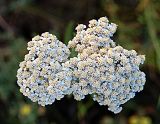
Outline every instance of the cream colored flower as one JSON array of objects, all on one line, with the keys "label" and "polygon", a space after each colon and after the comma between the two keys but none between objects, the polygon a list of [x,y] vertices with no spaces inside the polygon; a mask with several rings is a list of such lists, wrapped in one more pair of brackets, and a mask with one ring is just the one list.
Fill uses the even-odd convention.
[{"label": "cream colored flower", "polygon": [[[59,81],[60,82],[54,82],[56,83],[52,86],[50,82],[52,81],[50,75],[55,75],[52,77],[55,77],[63,71],[62,68],[61,62],[65,62],[68,58],[70,53],[69,49],[54,36],[52,35],[47,32],[45,33],[44,33],[40,36],[36,36],[31,40],[33,41],[28,42],[28,47],[26,48],[30,51],[29,52],[25,57],[24,61],[20,63],[20,67],[17,72],[17,78],[18,78],[17,82],[20,87],[20,90],[24,95],[29,97],[32,101],[37,102],[42,105],[52,104],[53,103],[55,99],[59,99],[63,97],[65,94],[66,86]],[[61,75],[63,80],[62,81],[66,78],[64,74],[64,73]],[[57,88],[59,88],[59,90],[55,92],[52,92]],[[67,87],[67,88],[70,87],[70,83]],[[50,54],[50,53],[54,53],[55,54]],[[52,44],[52,46],[49,45]]]},{"label": "cream colored flower", "polygon": [[[17,72],[18,84],[20,86],[20,90],[25,96],[29,97],[32,101],[37,102],[43,106],[48,104],[52,104],[55,100],[55,99],[59,100],[66,95],[72,94],[77,101],[84,99],[86,95],[92,95],[94,101],[96,101],[101,105],[107,105],[109,110],[115,113],[119,113],[122,109],[121,105],[129,100],[134,97],[136,92],[140,92],[142,90],[146,80],[144,73],[139,70],[139,65],[143,63],[145,59],[145,55],[137,55],[137,52],[134,50],[127,50],[120,46],[116,46],[116,44],[111,38],[117,29],[117,25],[113,23],[109,23],[108,18],[102,17],[97,20],[94,19],[89,22],[88,26],[80,24],[75,28],[77,32],[74,38],[68,42],[68,46],[59,41],[55,36],[47,32],[39,36],[32,38],[32,41],[28,42],[28,47],[29,53],[25,56],[25,60],[20,63],[20,67]],[[75,57],[68,59],[70,53],[69,48],[74,48],[79,54]]]}]

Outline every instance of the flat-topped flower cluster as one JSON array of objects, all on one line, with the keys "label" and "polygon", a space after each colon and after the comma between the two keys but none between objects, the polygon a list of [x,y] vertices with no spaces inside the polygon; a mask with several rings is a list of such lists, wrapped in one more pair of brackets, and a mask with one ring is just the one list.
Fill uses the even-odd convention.
[{"label": "flat-topped flower cluster", "polygon": [[[32,41],[28,42],[28,47],[29,53],[25,57],[24,61],[20,63],[20,67],[17,72],[18,84],[20,86],[20,90],[25,96],[29,97],[32,101],[37,102],[43,106],[54,103],[55,99],[59,100],[66,95],[72,94],[76,100],[80,100],[85,98],[85,96],[90,94],[93,98],[94,101],[96,101],[101,105],[107,105],[109,110],[115,113],[119,113],[122,109],[121,105],[128,101],[130,99],[134,97],[136,92],[140,92],[143,88],[146,80],[144,73],[139,70],[139,65],[143,63],[145,59],[145,55],[137,55],[136,50],[127,50],[120,46],[116,46],[116,44],[111,38],[116,31],[117,25],[113,23],[109,23],[108,19],[106,17],[102,17],[97,20],[90,20],[88,26],[81,24],[76,27],[77,32],[75,36],[72,40],[68,42],[68,46],[59,41],[55,36],[47,32],[33,38]],[[78,53],[77,57],[69,58],[70,53],[69,48],[74,48]]]}]

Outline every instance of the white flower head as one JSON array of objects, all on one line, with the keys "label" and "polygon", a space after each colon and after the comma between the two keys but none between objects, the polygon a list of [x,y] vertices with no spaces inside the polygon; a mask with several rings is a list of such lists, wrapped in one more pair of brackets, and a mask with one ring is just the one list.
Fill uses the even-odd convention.
[{"label": "white flower head", "polygon": [[[62,62],[66,62],[70,53],[70,52],[66,45],[61,42],[53,35],[47,32],[45,33],[44,33],[40,36],[36,36],[31,40],[33,41],[28,42],[28,47],[26,48],[30,51],[29,52],[25,57],[24,61],[20,63],[20,67],[17,72],[17,76],[18,80],[17,80],[19,87],[20,85],[20,90],[25,96],[29,97],[32,101],[36,102],[36,101],[43,106],[48,104],[52,104],[55,100],[56,99],[60,99],[64,96],[64,92],[68,86],[64,85],[63,81],[67,79],[65,79],[63,72],[61,72],[63,68],[61,64]],[[60,75],[63,80],[58,80],[60,81],[55,81]],[[70,79],[69,79],[66,81],[70,81]]]},{"label": "white flower head", "polygon": [[[42,105],[46,105],[51,104],[55,101],[55,99],[59,100],[66,95],[72,94],[77,101],[84,99],[86,95],[91,95],[94,101],[96,101],[101,105],[107,105],[109,110],[115,113],[119,113],[122,109],[121,105],[125,103],[129,100],[134,97],[136,93],[142,91],[146,80],[144,72],[140,71],[139,66],[144,63],[145,57],[144,55],[138,55],[135,50],[127,50],[122,47],[118,45],[111,39],[113,35],[117,29],[117,25],[113,23],[109,23],[108,17],[102,17],[97,20],[94,19],[89,22],[88,26],[80,24],[75,28],[77,32],[74,38],[68,42],[68,46],[57,40],[56,36],[52,35],[47,32],[33,38],[32,41],[28,42],[28,47],[29,53],[25,57],[24,61],[20,63],[20,67],[17,72],[18,84],[20,86],[20,90],[25,96],[29,97],[32,101],[37,102]],[[78,52],[78,56],[68,59],[70,54],[69,48],[74,48]]]}]

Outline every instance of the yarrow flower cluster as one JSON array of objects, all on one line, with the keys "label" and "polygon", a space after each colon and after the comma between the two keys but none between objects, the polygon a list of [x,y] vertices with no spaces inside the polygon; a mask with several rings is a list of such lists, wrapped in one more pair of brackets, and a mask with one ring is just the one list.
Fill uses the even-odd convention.
[{"label": "yarrow flower cluster", "polygon": [[26,55],[25,56],[24,61],[20,63],[20,67],[17,72],[18,84],[20,86],[20,90],[23,94],[24,95],[29,97],[32,101],[36,102],[36,101],[43,106],[48,104],[52,104],[57,98],[59,100],[64,97],[65,93],[65,90],[70,87],[70,84],[65,84],[64,81],[67,83],[70,79],[66,77],[61,81],[61,80],[56,81],[58,77],[63,77],[63,70],[62,63],[67,61],[70,52],[66,45],[59,41],[58,41],[56,37],[51,34],[47,33],[43,33],[41,36],[37,36],[32,39],[32,41],[28,42],[28,46],[27,48],[30,52]]},{"label": "yarrow flower cluster", "polygon": [[[34,102],[38,101],[39,104],[44,105],[52,104],[55,100],[55,99],[59,100],[66,95],[72,94],[76,100],[81,100],[85,98],[85,96],[90,94],[93,98],[93,100],[98,102],[101,105],[107,105],[109,110],[115,113],[119,113],[122,109],[121,105],[125,103],[130,99],[134,97],[136,92],[140,92],[143,88],[146,80],[144,72],[140,72],[139,65],[143,63],[145,59],[145,55],[137,55],[136,50],[127,50],[120,46],[115,43],[111,38],[116,31],[117,25],[113,23],[109,23],[108,19],[106,17],[102,17],[97,20],[90,20],[88,26],[81,24],[76,27],[77,32],[75,36],[72,40],[68,42],[68,46],[57,40],[56,36],[54,36],[48,33],[45,33],[40,36],[37,36],[32,39],[32,41],[28,42],[28,47],[29,53],[25,57],[24,61],[20,63],[20,68],[17,73],[18,83],[20,90],[24,95],[29,97]],[[68,59],[70,53],[69,48],[74,48],[78,53],[77,57],[75,57]]]}]

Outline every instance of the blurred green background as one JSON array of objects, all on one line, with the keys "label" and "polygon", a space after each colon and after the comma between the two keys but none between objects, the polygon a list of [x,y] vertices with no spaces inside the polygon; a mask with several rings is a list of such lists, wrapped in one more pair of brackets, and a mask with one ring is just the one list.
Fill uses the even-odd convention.
[{"label": "blurred green background", "polygon": [[[0,124],[160,124],[160,0],[0,0]],[[27,52],[26,47],[28,41],[35,35],[48,31],[54,34],[62,41],[67,44],[68,41],[73,38],[75,31],[74,29],[78,23],[88,24],[89,19],[97,19],[103,16],[107,16],[111,22],[118,24],[118,30],[114,36],[114,40],[125,48],[128,49],[135,49],[140,54],[146,54],[146,59],[145,64],[140,67],[147,75],[147,81],[143,91],[137,94],[135,98],[123,105],[123,111],[119,114],[115,115],[107,110],[106,106],[100,106],[89,97],[80,102],[75,101],[72,97],[66,97],[60,101],[57,101],[52,105],[46,107],[42,107],[32,102],[27,98],[22,95],[19,91],[19,87],[16,83],[16,73],[20,61],[22,61],[24,56]]]}]

